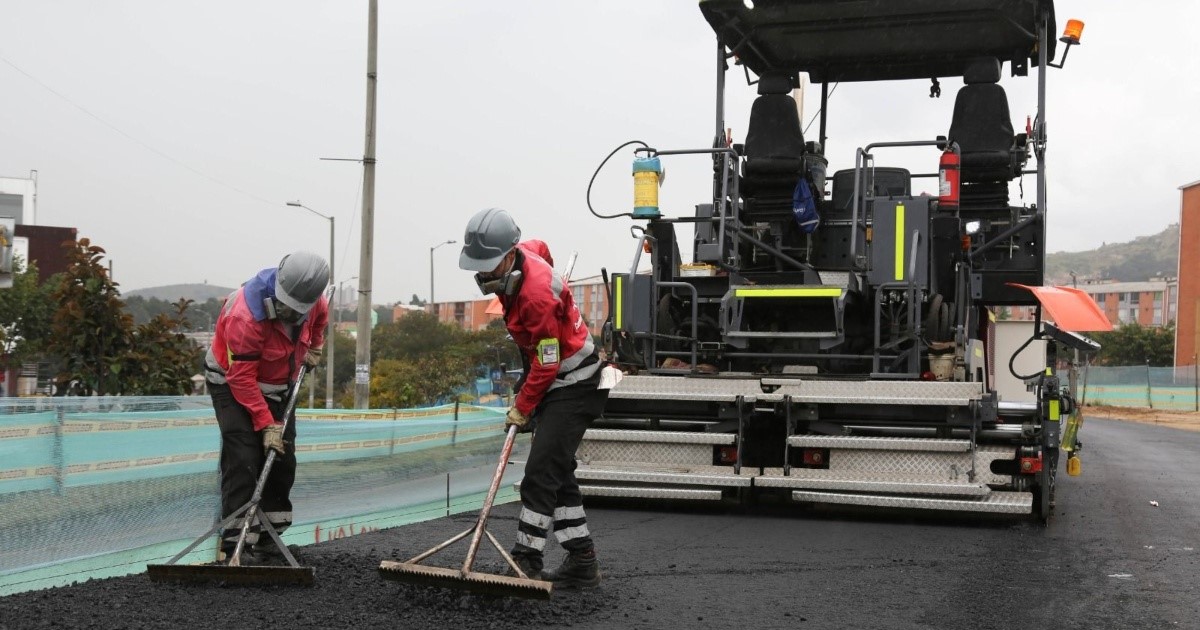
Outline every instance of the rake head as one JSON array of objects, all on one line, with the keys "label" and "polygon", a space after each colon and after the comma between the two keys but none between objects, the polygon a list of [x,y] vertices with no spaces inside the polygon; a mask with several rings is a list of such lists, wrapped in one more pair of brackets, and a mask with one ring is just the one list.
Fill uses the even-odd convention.
[{"label": "rake head", "polygon": [[188,565],[160,564],[146,566],[150,580],[158,582],[223,583],[242,585],[312,585],[314,581],[314,569],[310,567],[266,566],[231,566],[222,564],[206,565]]},{"label": "rake head", "polygon": [[550,600],[553,586],[551,582],[517,577],[476,572],[463,572],[459,570],[411,563],[391,561],[382,561],[379,568],[380,575],[384,578],[411,584],[469,591],[476,594],[496,596],[546,600]]}]

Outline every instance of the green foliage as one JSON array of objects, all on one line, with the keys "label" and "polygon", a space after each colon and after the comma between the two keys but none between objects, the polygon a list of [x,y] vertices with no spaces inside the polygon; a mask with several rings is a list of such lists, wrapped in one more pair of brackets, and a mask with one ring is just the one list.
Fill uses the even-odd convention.
[{"label": "green foliage", "polygon": [[186,311],[191,301],[182,300],[175,305],[173,313],[160,313],[136,327],[120,296],[117,283],[113,282],[102,262],[105,251],[85,238],[64,244],[70,266],[58,279],[52,290],[52,300],[58,306],[52,317],[51,332],[47,350],[62,361],[58,376],[59,392],[67,395],[120,394],[134,395],[183,394],[190,392],[190,377],[198,369],[195,344],[178,332],[187,326]]},{"label": "green foliage", "polygon": [[59,376],[59,391],[71,395],[114,394],[120,392],[120,373],[124,363],[122,357],[130,348],[132,317],[124,311],[116,283],[111,280],[106,269],[100,262],[105,252],[101,247],[90,244],[88,238],[65,244],[69,267],[60,277],[59,285],[52,294],[58,308],[53,317],[49,350],[63,360]]},{"label": "green foliage", "polygon": [[23,268],[21,260],[14,260],[13,287],[0,291],[0,349],[3,353],[5,366],[18,365],[36,359],[44,349],[49,338],[54,306],[51,296],[50,284],[38,285],[38,270],[35,264],[31,263]]},{"label": "green foliage", "polygon": [[407,315],[391,323],[377,326],[372,333],[372,359],[386,359],[411,360],[457,346],[466,337],[466,332],[454,326],[441,323],[434,315],[422,312]]},{"label": "green foliage", "polygon": [[174,306],[174,314],[160,314],[132,331],[130,349],[124,358],[124,366],[121,372],[121,393],[125,395],[187,395],[192,391],[191,377],[199,368],[197,357],[197,345],[179,331],[189,323],[185,314],[192,301],[180,299]]},{"label": "green foliage", "polygon": [[[177,302],[173,303],[154,297],[147,298],[142,296],[126,296],[124,300],[125,307],[131,316],[135,325],[139,325],[147,323],[162,314],[173,318],[177,313]],[[208,331],[214,326],[220,310],[221,301],[216,298],[210,298],[203,302],[198,302],[189,299],[191,317],[187,319],[187,329],[194,331]]]},{"label": "green foliage", "polygon": [[[351,388],[351,402],[352,400],[352,382],[354,375],[356,344],[355,340],[338,330],[332,343],[334,347],[334,383],[335,401],[343,398],[347,388]],[[315,378],[317,406],[324,408],[326,377],[324,359],[322,366],[307,378]],[[325,350],[327,356],[331,343],[327,340]]]},{"label": "green foliage", "polygon": [[1175,329],[1173,322],[1164,327],[1144,327],[1136,323],[1123,324],[1110,332],[1096,333],[1089,335],[1101,344],[1102,348],[1097,357],[1096,363],[1100,365],[1121,366],[1144,365],[1148,362],[1151,367],[1173,366]]},{"label": "green foliage", "polygon": [[[375,407],[407,407],[428,405],[452,395],[455,391],[468,385],[483,372],[498,369],[500,363],[506,363],[509,367],[520,366],[520,359],[515,345],[506,338],[507,333],[502,324],[490,326],[480,331],[465,331],[455,326],[439,322],[431,313],[415,312],[375,329],[372,339],[373,355],[371,386],[372,397],[371,404]],[[343,401],[348,405],[352,396],[343,396]]]},{"label": "green foliage", "polygon": [[469,363],[463,358],[441,353],[437,356],[429,355],[413,360],[399,360],[385,359],[373,362],[371,379],[372,406],[387,408],[405,408],[429,404],[468,384],[472,377]]}]

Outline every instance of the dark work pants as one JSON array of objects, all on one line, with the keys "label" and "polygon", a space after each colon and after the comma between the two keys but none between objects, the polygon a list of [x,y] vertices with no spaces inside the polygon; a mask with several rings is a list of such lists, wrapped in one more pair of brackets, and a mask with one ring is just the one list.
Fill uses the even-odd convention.
[{"label": "dark work pants", "polygon": [[520,489],[522,508],[519,519],[517,541],[513,554],[536,557],[535,564],[539,564],[548,534],[551,530],[560,544],[570,552],[585,552],[594,548],[582,505],[582,497],[574,473],[576,466],[576,453],[585,431],[595,419],[602,415],[609,391],[596,389],[592,385],[582,387],[576,386],[550,392],[533,415],[536,428]]},{"label": "dark work pants", "polygon": [[[220,479],[223,519],[250,500],[266,459],[263,449],[261,433],[254,431],[249,413],[233,396],[229,386],[208,383],[222,439],[220,459]],[[289,496],[295,477],[296,464],[295,449],[295,423],[294,414],[284,434],[286,455],[277,455],[264,487],[260,507],[273,527],[281,533],[292,523],[292,507]],[[222,532],[222,551],[231,552],[235,546],[243,522],[240,517]],[[281,419],[285,404],[267,398],[268,407],[277,421]],[[257,543],[261,529],[256,520],[252,522],[247,537],[247,544]]]}]

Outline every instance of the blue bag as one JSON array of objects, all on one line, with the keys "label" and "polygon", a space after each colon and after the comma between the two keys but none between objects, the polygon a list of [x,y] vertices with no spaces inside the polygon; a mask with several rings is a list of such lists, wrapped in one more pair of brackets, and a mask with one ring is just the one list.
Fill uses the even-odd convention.
[{"label": "blue bag", "polygon": [[816,209],[815,199],[810,185],[806,177],[801,177],[796,185],[793,196],[793,215],[800,229],[807,234],[811,234],[817,229],[820,219]]}]

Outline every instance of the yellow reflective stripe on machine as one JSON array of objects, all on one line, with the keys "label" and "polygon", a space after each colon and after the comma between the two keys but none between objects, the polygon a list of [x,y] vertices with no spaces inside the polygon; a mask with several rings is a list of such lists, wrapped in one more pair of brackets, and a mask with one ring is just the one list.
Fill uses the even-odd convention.
[{"label": "yellow reflective stripe on machine", "polygon": [[1060,404],[1059,400],[1053,399],[1049,401],[1049,419],[1052,421],[1058,421],[1060,418]]},{"label": "yellow reflective stripe on machine", "polygon": [[614,317],[615,321],[614,326],[615,330],[623,330],[623,298],[623,276],[619,275],[615,277],[615,312]]},{"label": "yellow reflective stripe on machine", "polygon": [[905,208],[903,204],[897,204],[895,212],[895,220],[896,224],[895,233],[895,259],[894,280],[899,281],[904,280],[904,258],[905,240],[904,236],[905,220]]},{"label": "yellow reflective stripe on machine", "polygon": [[840,297],[842,294],[842,289],[838,288],[762,288],[758,289],[746,288],[746,289],[735,289],[735,297]]}]

